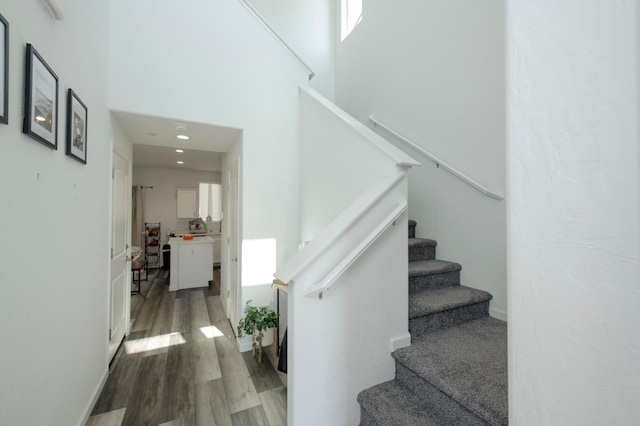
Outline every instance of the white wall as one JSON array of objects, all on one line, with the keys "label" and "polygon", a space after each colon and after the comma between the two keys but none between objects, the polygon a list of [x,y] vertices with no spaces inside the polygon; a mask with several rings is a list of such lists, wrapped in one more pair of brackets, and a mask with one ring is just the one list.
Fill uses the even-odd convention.
[{"label": "white wall", "polygon": [[[373,114],[422,147],[494,191],[503,195],[505,186],[504,0],[483,1],[463,0],[452,2],[429,0],[420,2],[405,0],[394,1],[368,0],[363,3],[363,19],[348,37],[336,46],[336,103],[365,124],[369,115]],[[480,197],[463,183],[417,155],[423,166],[410,171],[409,217],[418,221],[418,235],[438,240],[438,257],[462,263],[462,284],[492,292],[491,314],[506,320],[505,203]]]},{"label": "white wall", "polygon": [[[39,2],[2,2],[1,14],[10,22],[10,72],[9,125],[0,125],[0,190],[3,197],[0,209],[4,243],[0,247],[0,279],[3,295],[0,301],[0,383],[0,424],[47,424],[70,425],[81,423],[107,371],[108,308],[110,171],[112,131],[107,106],[107,66],[108,2],[103,0],[75,1],[63,2],[65,22],[53,21]],[[21,133],[25,52],[26,43],[32,43],[59,78],[58,151],[52,150]],[[84,165],[65,155],[66,91],[72,87],[88,107],[88,164]]]},{"label": "white wall", "polygon": [[356,398],[360,391],[393,378],[395,373],[395,365],[390,353],[390,338],[408,334],[408,289],[406,282],[408,259],[407,250],[398,250],[407,244],[407,218],[406,213],[390,228],[346,271],[320,299],[305,297],[306,286],[313,283],[297,280],[289,289],[289,316],[293,319],[289,327],[288,392],[289,425],[359,425],[360,411]]},{"label": "white wall", "polygon": [[187,232],[189,219],[177,219],[177,188],[193,188],[198,189],[200,182],[221,183],[221,173],[165,168],[141,167],[133,167],[133,185],[153,186],[153,188],[147,188],[143,189],[144,205],[144,222],[160,222],[162,234],[161,244],[165,244],[168,239],[166,235],[168,228],[180,233]]},{"label": "white wall", "polygon": [[553,424],[626,425],[639,422],[640,350],[640,229],[640,160],[638,140],[638,2],[524,1],[513,0],[508,8],[508,89],[509,99],[508,168],[508,229],[510,392],[510,423],[521,425]]},{"label": "white wall", "polygon": [[313,71],[315,75],[309,85],[329,99],[333,100],[335,91],[335,45],[336,27],[335,16],[337,4],[335,0],[250,0],[250,2],[265,19],[296,53]]},{"label": "white wall", "polygon": [[[308,84],[308,77],[305,71],[238,2],[223,0],[193,0],[178,2],[136,1],[116,0],[110,2],[110,24],[112,28],[110,50],[110,106],[116,110],[185,120],[243,129],[242,186],[242,240],[273,239],[276,243],[276,266],[297,251],[299,239],[299,212],[297,208],[299,195],[298,144],[298,86]],[[246,258],[242,255],[243,268],[258,267],[261,258]],[[271,273],[261,270],[264,291],[270,291]],[[172,30],[167,32],[169,22]]]},{"label": "white wall", "polygon": [[[288,315],[290,319],[288,339],[288,420],[291,425],[337,425],[358,424],[360,411],[356,398],[359,391],[393,378],[395,370],[389,347],[390,339],[401,336],[408,337],[408,285],[407,216],[403,215],[370,246],[333,284],[320,301],[317,297],[307,297],[306,292],[335,267],[336,257],[340,261],[368,236],[394,208],[407,200],[407,179],[403,178],[361,218],[348,217],[350,224],[333,244],[301,273],[292,278],[288,296]],[[304,249],[314,251],[314,245],[326,237],[326,227],[347,209],[358,202],[361,195],[382,179],[390,179],[405,172],[383,153],[367,138],[379,138],[368,129],[358,132],[350,122],[361,123],[342,115],[338,108],[328,109],[314,93],[301,90],[301,234],[305,240],[314,240]],[[304,251],[278,272],[280,279],[306,262],[300,259],[308,252]],[[390,154],[398,153],[390,146]]]},{"label": "white wall", "polygon": [[374,147],[366,137],[343,123],[342,119],[306,93],[301,91],[300,97],[301,143],[301,241],[311,241],[317,234],[379,179],[396,175],[398,170],[388,157]]},{"label": "white wall", "polygon": [[[123,158],[128,161],[131,166],[133,163],[133,145],[131,141],[125,133],[120,125],[116,120],[112,118],[111,123],[112,123],[113,139],[113,149]],[[132,170],[129,172],[132,173]]]}]

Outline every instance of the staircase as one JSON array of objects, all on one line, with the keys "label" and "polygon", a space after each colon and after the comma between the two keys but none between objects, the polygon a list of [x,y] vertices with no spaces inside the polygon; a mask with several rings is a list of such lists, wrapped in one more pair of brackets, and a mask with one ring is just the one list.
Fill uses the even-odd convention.
[{"label": "staircase", "polygon": [[491,294],[460,285],[460,264],[436,259],[436,241],[415,237],[416,221],[409,221],[409,328],[412,338],[412,345],[392,353],[396,361],[396,378],[363,391],[357,396],[361,407],[361,426],[435,425],[508,425],[507,384],[507,348],[506,323],[488,316]]}]

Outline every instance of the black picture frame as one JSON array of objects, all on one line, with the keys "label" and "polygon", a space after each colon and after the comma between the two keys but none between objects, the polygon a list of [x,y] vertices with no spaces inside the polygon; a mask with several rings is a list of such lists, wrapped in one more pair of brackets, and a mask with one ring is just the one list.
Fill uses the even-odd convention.
[{"label": "black picture frame", "polygon": [[27,44],[26,55],[26,68],[24,114],[23,132],[38,141],[52,149],[57,150],[58,146],[58,77],[31,44]]},{"label": "black picture frame", "polygon": [[68,89],[67,102],[67,117],[66,126],[67,130],[66,149],[66,154],[87,165],[87,156],[88,110],[86,106],[78,96],[72,89]]},{"label": "black picture frame", "polygon": [[8,109],[9,89],[9,24],[4,17],[0,13],[0,61],[3,61],[0,64],[0,123],[4,124],[8,124],[8,115],[9,113]]}]

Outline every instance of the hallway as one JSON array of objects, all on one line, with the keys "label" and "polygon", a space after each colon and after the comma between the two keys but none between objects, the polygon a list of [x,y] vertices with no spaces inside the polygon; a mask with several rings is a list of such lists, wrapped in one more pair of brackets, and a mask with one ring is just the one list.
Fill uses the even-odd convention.
[{"label": "hallway", "polygon": [[132,329],[115,358],[107,381],[88,421],[87,425],[258,425],[273,426],[286,425],[286,377],[273,368],[273,347],[266,348],[269,357],[264,357],[262,366],[257,364],[250,352],[240,354],[236,348],[235,339],[230,325],[224,314],[219,295],[219,270],[215,274],[210,287],[168,292],[168,272],[158,271],[155,277],[151,274],[148,281],[142,283],[142,295],[132,295]]}]

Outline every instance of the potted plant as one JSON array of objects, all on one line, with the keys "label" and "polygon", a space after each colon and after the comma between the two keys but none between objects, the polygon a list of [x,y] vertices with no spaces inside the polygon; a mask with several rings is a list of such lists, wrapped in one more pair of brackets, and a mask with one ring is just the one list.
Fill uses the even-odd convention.
[{"label": "potted plant", "polygon": [[251,305],[251,300],[246,301],[245,316],[238,322],[238,337],[243,337],[243,335],[253,335],[253,355],[258,354],[258,363],[262,362],[262,342],[264,333],[267,329],[279,327],[279,314],[265,306],[261,307],[256,307]]}]

